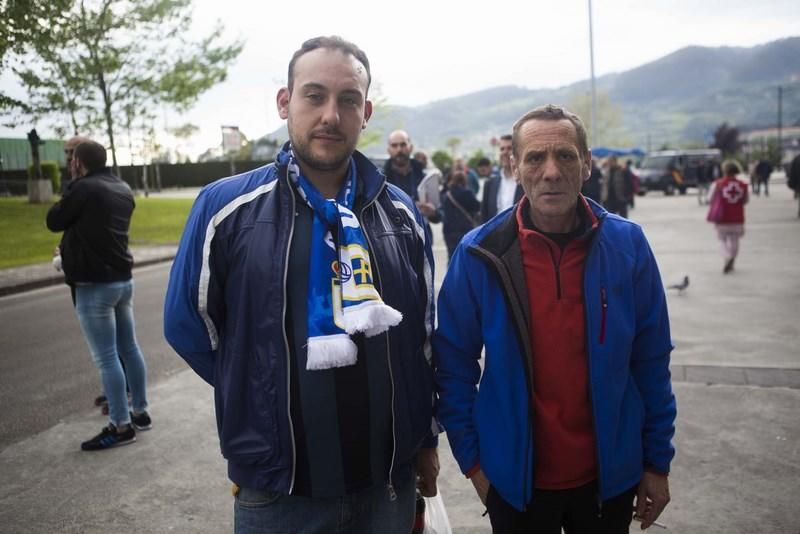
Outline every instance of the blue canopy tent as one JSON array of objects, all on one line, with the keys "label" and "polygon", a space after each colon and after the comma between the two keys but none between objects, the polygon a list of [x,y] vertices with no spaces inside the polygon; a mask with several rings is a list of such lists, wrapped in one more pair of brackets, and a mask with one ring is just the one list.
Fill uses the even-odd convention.
[{"label": "blue canopy tent", "polygon": [[639,148],[625,148],[603,147],[594,147],[592,150],[592,157],[603,158],[611,155],[620,156],[628,156],[643,157],[646,153]]}]

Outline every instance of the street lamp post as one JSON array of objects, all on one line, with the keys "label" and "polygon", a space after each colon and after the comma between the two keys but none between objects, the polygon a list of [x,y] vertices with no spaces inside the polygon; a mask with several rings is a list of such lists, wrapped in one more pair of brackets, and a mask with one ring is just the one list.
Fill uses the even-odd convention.
[{"label": "street lamp post", "polygon": [[589,28],[590,71],[591,95],[590,129],[590,146],[596,146],[599,144],[596,136],[597,132],[596,123],[596,94],[595,79],[594,64],[593,41],[592,7],[592,0],[588,0]]}]

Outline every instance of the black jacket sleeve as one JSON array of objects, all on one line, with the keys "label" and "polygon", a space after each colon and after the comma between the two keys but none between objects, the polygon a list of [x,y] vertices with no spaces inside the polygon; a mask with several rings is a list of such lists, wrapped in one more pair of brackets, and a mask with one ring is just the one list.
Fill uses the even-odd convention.
[{"label": "black jacket sleeve", "polygon": [[62,198],[51,207],[47,213],[46,222],[48,229],[54,232],[60,232],[65,230],[77,220],[86,202],[88,193],[85,187],[82,187],[78,180],[73,180]]}]

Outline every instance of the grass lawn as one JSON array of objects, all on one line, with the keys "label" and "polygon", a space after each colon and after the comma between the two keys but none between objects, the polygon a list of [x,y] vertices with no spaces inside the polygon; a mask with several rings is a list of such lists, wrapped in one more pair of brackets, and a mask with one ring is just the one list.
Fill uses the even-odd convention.
[{"label": "grass lawn", "polygon": [[[60,242],[60,234],[50,232],[45,225],[46,213],[51,205],[29,204],[27,198],[15,197],[13,198],[0,198],[0,268],[13,267],[48,261],[52,258],[53,249]],[[137,198],[130,229],[130,246],[178,243],[193,200],[187,199]]]}]

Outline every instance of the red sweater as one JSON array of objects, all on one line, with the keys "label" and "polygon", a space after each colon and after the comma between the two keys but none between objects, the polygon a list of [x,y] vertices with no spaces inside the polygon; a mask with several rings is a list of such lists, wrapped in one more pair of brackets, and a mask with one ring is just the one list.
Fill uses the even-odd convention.
[{"label": "red sweater", "polygon": [[746,183],[734,177],[729,176],[725,176],[714,183],[715,190],[714,194],[720,194],[723,208],[722,213],[722,217],[718,224],[740,224],[744,223],[744,205],[748,200],[748,187]]},{"label": "red sweater", "polygon": [[[527,200],[523,199],[517,211],[520,243],[531,315],[530,336],[533,352],[533,391],[535,458],[535,488],[553,490],[574,488],[592,481],[597,477],[595,443],[590,399],[583,299],[583,265],[587,253],[591,231],[569,242],[563,249],[543,234],[526,228],[523,219]],[[592,228],[596,227],[597,221],[588,206],[584,206],[590,218]]]}]

